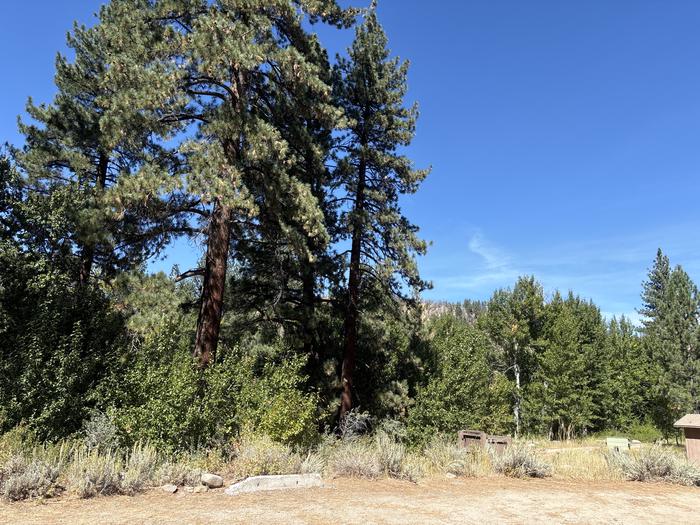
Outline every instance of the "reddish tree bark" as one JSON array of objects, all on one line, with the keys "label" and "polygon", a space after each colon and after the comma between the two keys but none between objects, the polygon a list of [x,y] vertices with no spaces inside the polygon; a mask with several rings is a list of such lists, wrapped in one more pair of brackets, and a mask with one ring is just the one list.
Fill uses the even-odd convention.
[{"label": "reddish tree bark", "polygon": [[194,355],[201,367],[205,367],[214,361],[218,344],[222,316],[231,231],[232,212],[230,208],[222,205],[217,200],[210,220],[200,309],[198,317]]},{"label": "reddish tree bark", "polygon": [[341,381],[342,387],[340,413],[341,420],[353,407],[353,384],[357,350],[360,290],[362,277],[361,270],[361,257],[363,230],[364,226],[363,219],[366,177],[366,164],[364,159],[360,161],[354,211],[354,218],[348,284],[348,301],[344,329],[344,355],[341,374]]}]

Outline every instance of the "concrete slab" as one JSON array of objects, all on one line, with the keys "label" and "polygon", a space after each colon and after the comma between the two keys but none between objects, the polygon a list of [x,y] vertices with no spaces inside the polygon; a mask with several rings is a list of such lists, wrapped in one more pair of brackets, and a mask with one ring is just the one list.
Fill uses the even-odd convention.
[{"label": "concrete slab", "polygon": [[280,490],[319,487],[323,485],[322,479],[320,474],[299,474],[297,475],[284,475],[256,476],[248,478],[232,485],[224,491],[225,493],[232,496],[240,494],[262,491]]}]

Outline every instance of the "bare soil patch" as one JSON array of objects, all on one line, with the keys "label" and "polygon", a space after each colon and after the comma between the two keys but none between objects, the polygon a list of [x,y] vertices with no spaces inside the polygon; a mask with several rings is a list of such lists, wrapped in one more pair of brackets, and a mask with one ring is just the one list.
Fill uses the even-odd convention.
[{"label": "bare soil patch", "polygon": [[40,502],[0,503],[0,523],[43,524],[207,524],[236,523],[333,524],[520,523],[613,523],[617,524],[660,523],[700,523],[700,489],[658,484],[646,484],[630,482],[577,482],[557,480],[515,480],[505,478],[427,480],[419,484],[389,480],[375,481],[341,479],[329,481],[324,488],[249,494],[231,497],[218,490],[203,494],[178,493],[170,495],[158,490],[134,497],[104,497],[86,500],[65,497]]}]

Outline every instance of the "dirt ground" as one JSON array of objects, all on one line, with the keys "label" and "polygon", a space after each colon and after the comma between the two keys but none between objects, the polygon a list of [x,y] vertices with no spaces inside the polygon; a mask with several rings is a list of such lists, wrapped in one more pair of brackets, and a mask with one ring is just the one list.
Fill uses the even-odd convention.
[{"label": "dirt ground", "polygon": [[630,482],[578,482],[550,480],[515,480],[500,478],[425,481],[418,485],[397,481],[331,480],[323,488],[250,494],[231,497],[218,490],[203,494],[178,493],[170,495],[158,490],[135,497],[106,497],[84,500],[65,497],[41,502],[0,503],[0,523],[39,524],[219,524],[227,523],[304,524],[332,524],[521,523],[612,523],[616,524],[665,523],[700,524],[700,489]]}]

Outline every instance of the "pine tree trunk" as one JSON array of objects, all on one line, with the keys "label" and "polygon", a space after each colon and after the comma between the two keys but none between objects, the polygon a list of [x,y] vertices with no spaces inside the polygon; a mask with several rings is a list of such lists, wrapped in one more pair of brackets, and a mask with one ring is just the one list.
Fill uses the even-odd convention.
[{"label": "pine tree trunk", "polygon": [[363,223],[362,216],[364,209],[364,198],[366,175],[366,164],[363,158],[359,166],[354,215],[348,287],[348,302],[344,330],[344,357],[342,366],[341,379],[342,389],[341,398],[340,417],[342,418],[353,408],[353,379],[355,367],[357,346],[357,337],[359,317],[359,301],[361,281],[361,270],[360,266],[363,231]]},{"label": "pine tree trunk", "polygon": [[[88,283],[94,263],[95,251],[95,244],[91,240],[82,245],[80,259],[79,282],[82,287]],[[98,165],[98,170],[96,183],[97,189],[101,192],[105,189],[109,162],[108,156],[104,153],[100,153]]]},{"label": "pine tree trunk", "polygon": [[201,297],[201,302],[197,325],[194,355],[201,367],[205,367],[214,361],[218,344],[222,316],[231,231],[232,210],[222,205],[217,200],[210,220],[207,244],[207,251],[204,272],[204,279]]}]

